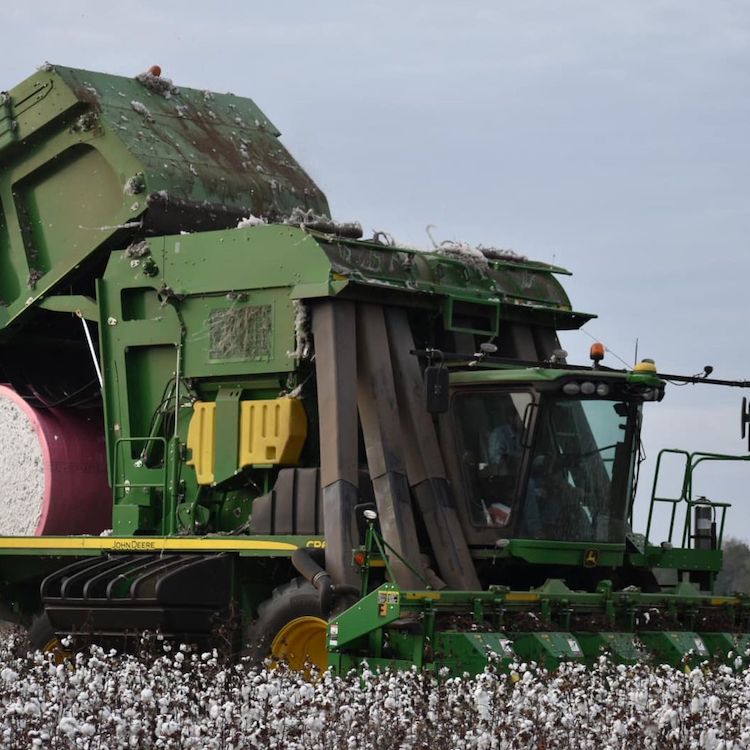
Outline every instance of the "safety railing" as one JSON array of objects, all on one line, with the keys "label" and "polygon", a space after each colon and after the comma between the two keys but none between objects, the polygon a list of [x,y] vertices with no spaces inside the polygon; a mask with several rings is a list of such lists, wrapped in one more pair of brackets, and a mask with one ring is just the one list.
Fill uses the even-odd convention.
[{"label": "safety railing", "polygon": [[[668,535],[665,541],[671,545],[675,542],[675,532],[679,533],[679,515],[681,506],[684,506],[684,518],[682,526],[681,548],[694,548],[697,534],[691,534],[691,522],[695,516],[695,509],[700,506],[710,511],[711,546],[721,546],[725,524],[727,509],[732,506],[730,502],[710,500],[703,495],[695,497],[694,490],[695,485],[694,480],[697,469],[710,463],[721,462],[750,462],[750,455],[741,456],[700,452],[692,452],[676,449],[661,449],[657,458],[645,537],[650,543],[656,503],[671,505]],[[682,456],[682,481],[679,497],[665,497],[657,495],[657,491],[663,458],[668,455]],[[717,522],[717,513],[720,517]]]}]

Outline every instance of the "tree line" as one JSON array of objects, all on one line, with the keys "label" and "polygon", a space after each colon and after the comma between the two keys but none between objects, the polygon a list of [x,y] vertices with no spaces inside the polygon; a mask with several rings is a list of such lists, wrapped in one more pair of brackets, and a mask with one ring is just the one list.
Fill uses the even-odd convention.
[{"label": "tree line", "polygon": [[750,593],[750,548],[747,543],[737,539],[729,538],[723,542],[723,555],[724,559],[723,570],[717,576],[715,590],[717,594],[731,594],[737,592]]}]

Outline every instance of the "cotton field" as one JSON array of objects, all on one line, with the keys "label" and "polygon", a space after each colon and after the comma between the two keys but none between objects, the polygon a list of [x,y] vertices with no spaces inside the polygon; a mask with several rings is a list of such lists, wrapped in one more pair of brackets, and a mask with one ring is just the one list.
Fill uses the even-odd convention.
[{"label": "cotton field", "polygon": [[571,663],[552,675],[529,664],[517,664],[510,675],[496,674],[492,668],[475,678],[459,679],[413,672],[376,674],[368,670],[341,678],[325,673],[313,682],[281,669],[257,671],[223,660],[215,651],[200,653],[155,639],[150,653],[127,657],[94,646],[59,665],[52,656],[27,652],[19,638],[7,637],[0,648],[1,748],[84,748],[90,750],[122,748],[162,748],[236,750],[243,748],[325,749],[342,748],[484,748],[708,748],[713,750],[750,747],[750,672],[709,665],[690,671],[613,664],[604,658],[591,672]]}]

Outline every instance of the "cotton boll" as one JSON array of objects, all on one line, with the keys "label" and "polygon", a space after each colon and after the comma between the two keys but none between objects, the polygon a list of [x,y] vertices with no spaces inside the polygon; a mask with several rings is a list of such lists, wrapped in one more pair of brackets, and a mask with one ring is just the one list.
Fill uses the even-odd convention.
[{"label": "cotton boll", "polygon": [[9,684],[15,683],[18,679],[19,676],[17,672],[7,666],[0,671],[0,678],[4,683]]},{"label": "cotton boll", "polygon": [[701,747],[705,750],[717,750],[718,742],[716,731],[712,728],[705,731],[702,735],[701,740]]},{"label": "cotton boll", "polygon": [[69,716],[65,716],[58,722],[58,728],[62,733],[67,735],[71,735],[76,733],[78,729],[78,723],[75,718]]},{"label": "cotton boll", "polygon": [[180,725],[175,721],[171,719],[161,723],[157,727],[157,735],[173,736],[178,734],[180,730]]}]

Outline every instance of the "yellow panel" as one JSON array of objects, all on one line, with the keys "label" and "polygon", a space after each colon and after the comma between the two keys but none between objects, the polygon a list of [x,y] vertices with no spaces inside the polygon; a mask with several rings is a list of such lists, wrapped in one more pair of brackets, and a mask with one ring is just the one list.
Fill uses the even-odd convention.
[{"label": "yellow panel", "polygon": [[195,402],[193,406],[194,412],[189,425],[187,440],[187,446],[192,452],[191,458],[185,463],[195,467],[198,485],[212,484],[214,480],[215,438],[215,402]]},{"label": "yellow panel", "polygon": [[298,399],[286,398],[246,401],[241,401],[240,428],[239,469],[256,464],[297,464],[307,435],[307,418],[302,404]]}]

